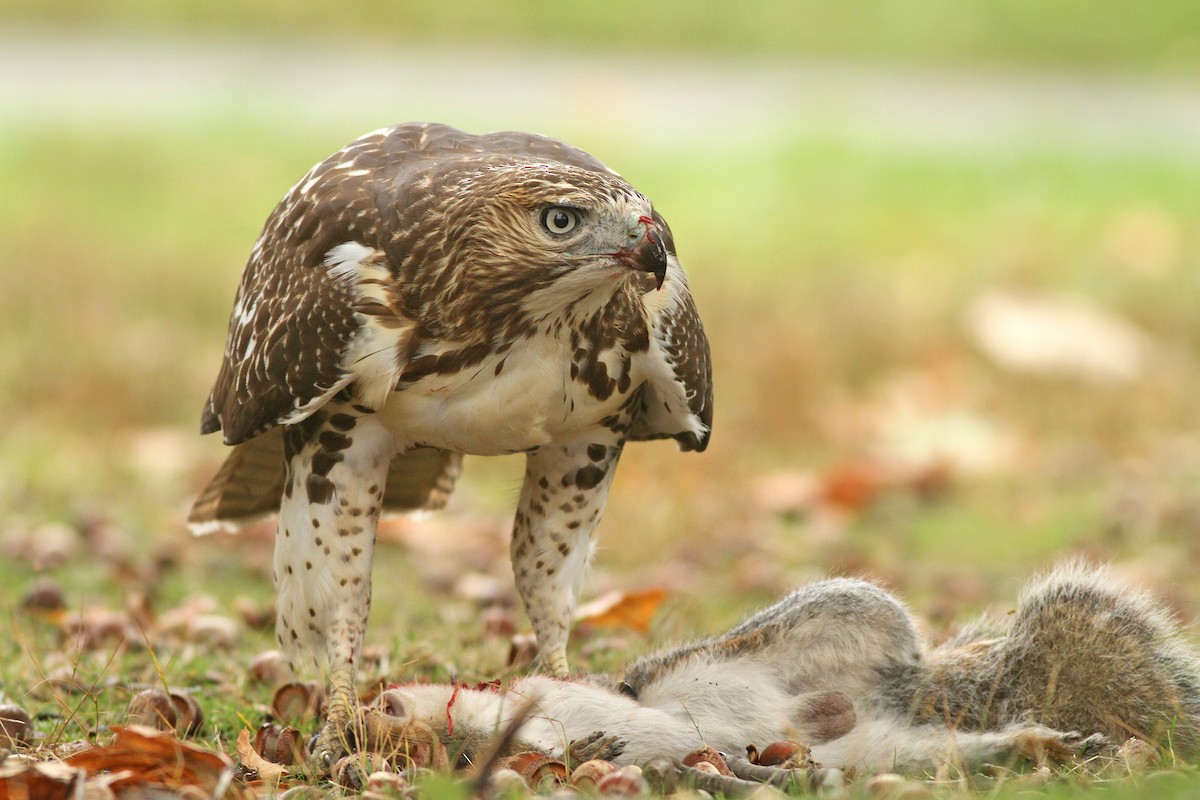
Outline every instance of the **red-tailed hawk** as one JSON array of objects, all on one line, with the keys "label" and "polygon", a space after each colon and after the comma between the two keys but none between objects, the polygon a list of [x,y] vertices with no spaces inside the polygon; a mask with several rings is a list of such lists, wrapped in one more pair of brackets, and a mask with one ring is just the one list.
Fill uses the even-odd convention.
[{"label": "red-tailed hawk", "polygon": [[526,454],[527,466],[510,548],[517,585],[540,645],[544,667],[558,676],[568,672],[565,650],[573,608],[618,457],[626,440],[674,438],[684,450],[704,450],[709,438],[712,404],[709,348],[667,225],[645,197],[592,156],[556,140],[517,131],[474,136],[439,124],[404,124],[370,133],[313,167],[273,210],[250,256],[234,304],[224,358],[201,420],[203,433],[219,431],[234,449],[188,518],[196,531],[240,524],[278,509],[280,516],[273,563],[278,596],[277,639],[296,667],[306,662],[328,672],[332,686],[328,719],[313,753],[336,754],[354,706],[353,678],[370,604],[372,554],[377,521],[382,512],[439,507],[453,488],[463,455]]}]

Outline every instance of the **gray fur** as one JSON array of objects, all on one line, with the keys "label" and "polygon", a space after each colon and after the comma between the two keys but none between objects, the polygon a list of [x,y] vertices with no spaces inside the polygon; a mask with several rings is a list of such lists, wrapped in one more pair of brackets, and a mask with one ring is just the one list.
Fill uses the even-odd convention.
[{"label": "gray fur", "polygon": [[932,652],[914,697],[914,712],[919,719],[940,718],[965,730],[996,729],[1019,721],[1033,721],[1056,729],[1104,734],[1116,743],[1133,736],[1185,752],[1195,752],[1200,742],[1200,660],[1163,608],[1148,596],[1116,582],[1108,571],[1071,562],[1025,586],[1008,629],[999,638],[951,641]]},{"label": "gray fur", "polygon": [[820,581],[795,591],[724,634],[646,657],[633,664],[624,678],[624,691],[652,704],[674,691],[675,676],[695,662],[724,662],[736,674],[739,663],[770,664],[788,693],[840,692],[852,699],[860,719],[887,716],[914,725],[933,724],[964,732],[998,731],[1025,723],[1089,735],[1098,733],[1117,743],[1133,736],[1187,753],[1200,750],[1200,658],[1162,607],[1146,595],[1116,581],[1108,570],[1071,562],[1029,582],[1021,593],[1016,612],[1006,624],[985,617],[966,626],[957,637],[928,652],[910,614],[897,598],[870,582],[843,578]]}]

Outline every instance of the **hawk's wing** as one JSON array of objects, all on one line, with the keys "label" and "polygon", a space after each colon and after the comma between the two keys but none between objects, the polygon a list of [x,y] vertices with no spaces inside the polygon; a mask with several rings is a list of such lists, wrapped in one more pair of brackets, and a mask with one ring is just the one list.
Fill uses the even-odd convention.
[{"label": "hawk's wing", "polygon": [[[676,298],[654,321],[650,335],[664,371],[654,376],[643,385],[640,411],[635,417],[629,437],[635,440],[674,438],[683,450],[704,451],[710,438],[713,413],[712,368],[709,344],[682,271],[677,270],[673,279],[683,284],[670,287]],[[676,257],[673,237],[665,220],[656,211],[654,215],[664,236],[664,243],[672,259]]]},{"label": "hawk's wing", "polygon": [[302,420],[351,380],[342,359],[359,324],[354,309],[351,287],[331,277],[325,263],[326,254],[334,247],[362,235],[354,222],[368,202],[358,183],[322,173],[323,162],[290,191],[271,214],[250,257],[238,291],[230,322],[224,358],[202,416],[202,433],[222,430],[226,444],[240,444],[278,424]]},{"label": "hawk's wing", "polygon": [[419,179],[438,179],[438,166],[491,155],[499,159],[515,156],[564,163],[597,172],[610,172],[599,160],[562,142],[528,133],[503,132],[474,136],[443,125],[407,123],[368,134],[314,167],[292,188],[269,217],[248,262],[233,308],[224,359],[202,416],[202,433],[223,431],[226,444],[239,444],[277,425],[301,421],[360,376],[346,358],[361,322],[350,284],[331,275],[326,260],[333,248],[352,241],[386,254],[392,233],[426,210],[422,203],[428,192],[415,185]]}]

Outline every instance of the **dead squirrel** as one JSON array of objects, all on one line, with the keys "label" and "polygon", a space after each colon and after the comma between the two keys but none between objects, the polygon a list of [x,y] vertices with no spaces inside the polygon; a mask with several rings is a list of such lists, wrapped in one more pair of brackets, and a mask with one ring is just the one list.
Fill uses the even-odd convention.
[{"label": "dead squirrel", "polygon": [[975,762],[1015,753],[1064,758],[1086,743],[1121,742],[1132,735],[1186,754],[1200,748],[1200,656],[1180,640],[1178,628],[1152,599],[1115,581],[1107,571],[1070,563],[1025,586],[1011,621],[998,629],[979,622],[945,644],[929,651],[904,605],[873,583],[843,578],[820,581],[797,590],[722,635],[639,659],[620,681],[562,681],[540,676],[521,677],[504,690],[454,688],[448,685],[410,685],[386,692],[381,705],[398,726],[416,722],[434,731],[450,749],[479,750],[529,698],[536,708],[517,731],[518,745],[561,755],[572,742],[599,742],[592,734],[599,730],[624,745],[615,761],[638,764],[659,756],[681,756],[704,744],[731,752],[789,737],[810,745],[815,760],[826,765],[871,769],[924,768],[951,761]]}]

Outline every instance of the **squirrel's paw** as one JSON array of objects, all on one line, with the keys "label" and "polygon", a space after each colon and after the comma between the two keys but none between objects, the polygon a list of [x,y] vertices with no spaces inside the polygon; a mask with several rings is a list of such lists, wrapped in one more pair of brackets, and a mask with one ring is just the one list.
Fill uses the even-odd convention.
[{"label": "squirrel's paw", "polygon": [[1013,741],[1015,752],[1039,765],[1047,763],[1066,763],[1082,758],[1088,758],[1096,754],[1110,744],[1107,737],[1099,733],[1086,736],[1076,731],[1065,732],[1039,725],[1028,725],[1015,732]]},{"label": "squirrel's paw", "polygon": [[567,751],[567,758],[572,765],[595,759],[611,761],[622,753],[627,743],[623,738],[607,736],[603,731],[597,731],[584,738],[573,741]]},{"label": "squirrel's paw", "polygon": [[1072,731],[1066,734],[1067,744],[1074,749],[1076,756],[1086,760],[1097,756],[1113,748],[1114,744],[1107,735],[1100,733],[1094,733],[1086,736],[1081,733]]}]

